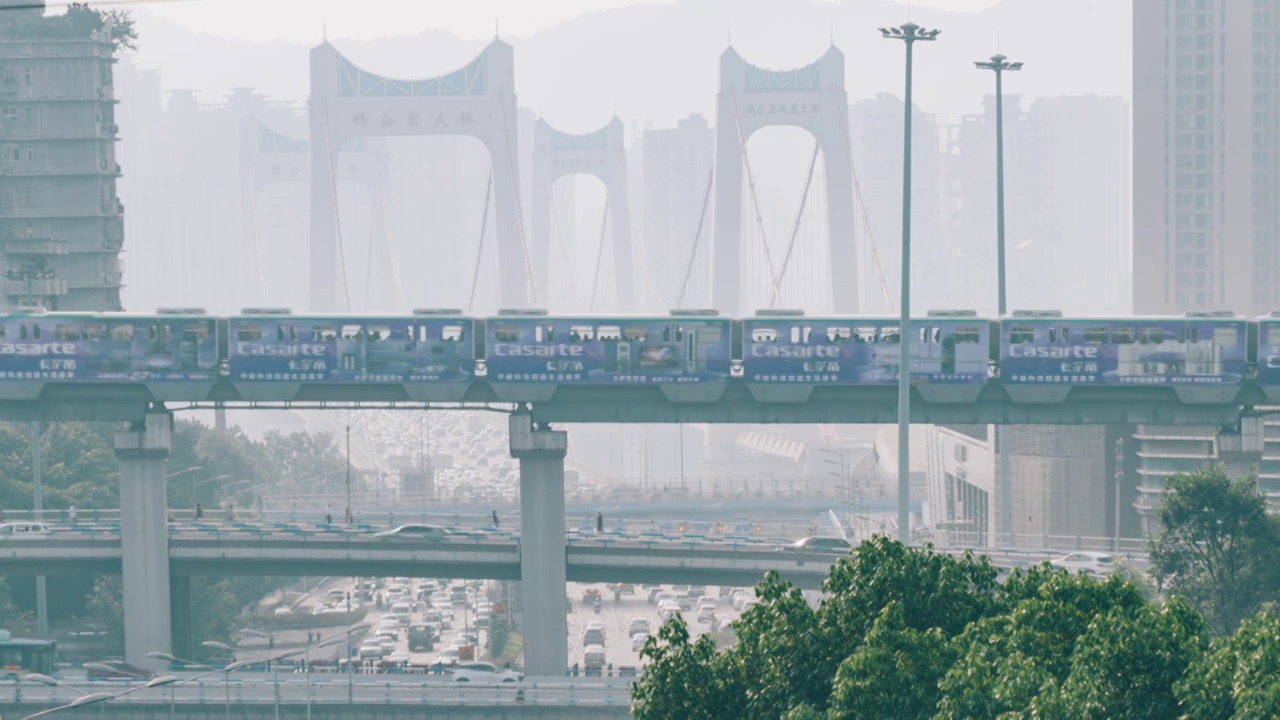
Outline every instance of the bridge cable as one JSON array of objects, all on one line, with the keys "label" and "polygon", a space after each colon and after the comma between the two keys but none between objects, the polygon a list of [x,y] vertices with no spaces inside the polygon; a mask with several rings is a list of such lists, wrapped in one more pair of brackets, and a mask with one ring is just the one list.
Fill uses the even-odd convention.
[{"label": "bridge cable", "polygon": [[846,151],[847,161],[851,172],[857,205],[864,229],[867,236],[872,257],[880,283],[882,293],[889,307],[889,312],[895,312],[892,296],[888,289],[887,283],[867,214],[861,191],[861,186],[857,170],[853,158],[848,120],[845,111],[840,102],[834,102],[840,123]]},{"label": "bridge cable", "polygon": [[[794,250],[807,202],[817,162],[821,148],[820,142],[815,141],[815,146],[809,167],[807,176],[792,232],[779,272],[778,285],[782,283]],[[771,299],[770,308],[776,307]]]},{"label": "bridge cable", "polygon": [[531,251],[523,220],[523,214],[519,182],[519,174],[513,151],[513,143],[511,135],[511,128],[505,105],[505,95],[499,94],[499,103],[502,114],[510,174],[516,203],[517,223],[522,246],[524,265],[530,289],[530,297],[534,306],[539,305],[536,277],[531,262]]},{"label": "bridge cable", "polygon": [[477,290],[483,255],[484,244],[486,233],[489,210],[493,187],[493,172],[491,168],[487,180],[480,232],[470,292],[466,308],[468,315],[472,310]]},{"label": "bridge cable", "polygon": [[381,210],[383,216],[384,230],[383,238],[386,246],[387,255],[390,265],[394,296],[397,307],[403,307],[405,302],[400,272],[400,266],[394,243],[389,202],[389,178],[386,173],[387,167],[382,163],[386,158],[376,150],[374,154],[378,166],[379,194]]},{"label": "bridge cable", "polygon": [[741,116],[735,91],[731,91],[731,98],[733,102],[736,128],[742,150],[743,162],[746,172],[757,226],[760,233],[768,272],[772,287],[774,301],[781,301],[781,292],[778,282],[760,211],[756,188],[746,145],[746,137],[742,127]]},{"label": "bridge cable", "polygon": [[[573,266],[573,258],[568,249],[554,194],[554,186],[551,180],[545,157],[542,164],[544,179],[548,188],[548,196],[552,220],[554,224],[561,251],[565,258],[567,277],[570,284],[571,296],[575,303],[578,299],[578,293]],[[550,293],[550,287],[547,292]]]},{"label": "bridge cable", "polygon": [[609,198],[606,193],[604,209],[602,215],[601,231],[598,246],[597,257],[589,307],[589,312],[594,312],[594,308],[596,300],[605,241],[609,210]]},{"label": "bridge cable", "polygon": [[267,298],[267,285],[263,255],[263,251],[259,223],[257,201],[257,190],[255,181],[255,171],[251,156],[246,152],[250,200],[250,208],[253,236],[253,249],[256,257],[259,295],[261,300],[265,305]]},{"label": "bridge cable", "polygon": [[[637,254],[639,258],[641,271],[651,299],[656,304],[661,302],[649,268],[647,256],[647,249],[640,232],[636,217],[630,200],[627,173],[623,171],[622,176],[624,202],[628,213],[629,228],[632,232],[632,251]],[[628,312],[633,312],[635,308],[622,308]],[[615,250],[615,265],[617,254]]]},{"label": "bridge cable", "polygon": [[329,108],[328,98],[325,98],[323,106],[328,169],[331,199],[333,207],[335,230],[345,305],[345,309],[349,312],[351,308],[349,285],[338,201],[337,181],[335,168],[336,156],[334,151],[330,129]]},{"label": "bridge cable", "polygon": [[709,205],[714,178],[714,163],[710,168],[702,205],[686,268],[675,307],[679,308],[683,306],[684,299],[691,275],[693,270],[704,223]]}]

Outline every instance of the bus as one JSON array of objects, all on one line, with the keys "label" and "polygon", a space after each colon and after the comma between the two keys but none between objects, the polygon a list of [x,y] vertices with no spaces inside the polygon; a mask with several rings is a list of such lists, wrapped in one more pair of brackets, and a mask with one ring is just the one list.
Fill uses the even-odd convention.
[{"label": "bus", "polygon": [[55,672],[56,645],[54,641],[47,640],[15,638],[7,631],[0,628],[0,678],[17,680],[31,672],[52,676]]}]

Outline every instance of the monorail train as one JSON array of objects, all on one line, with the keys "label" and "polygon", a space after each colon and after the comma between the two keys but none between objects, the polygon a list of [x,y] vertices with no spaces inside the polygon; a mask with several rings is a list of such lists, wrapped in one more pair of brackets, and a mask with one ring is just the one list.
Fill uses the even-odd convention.
[{"label": "monorail train", "polygon": [[[295,314],[285,309],[253,309],[222,319],[196,309],[168,309],[155,314],[18,311],[0,315],[0,389],[9,381],[92,383],[146,382],[149,386],[227,380],[242,388],[275,384],[416,385],[466,384],[481,381],[498,386],[685,384],[703,386],[739,382],[752,386],[883,386],[896,384],[904,345],[897,318],[864,316],[808,316],[796,311],[762,311],[746,319],[723,318],[713,311],[675,311],[665,316],[592,317],[579,315],[553,316],[541,311],[505,311],[492,318],[469,317],[459,310],[419,310],[407,315]],[[1018,312],[999,320],[979,318],[973,311],[940,311],[914,320],[907,343],[912,383],[925,388],[978,388],[994,381],[1010,388],[1116,385],[1233,387],[1255,377],[1260,385],[1280,386],[1280,313],[1253,321],[1220,312],[1190,313],[1185,317],[1064,318],[1057,312]]]}]

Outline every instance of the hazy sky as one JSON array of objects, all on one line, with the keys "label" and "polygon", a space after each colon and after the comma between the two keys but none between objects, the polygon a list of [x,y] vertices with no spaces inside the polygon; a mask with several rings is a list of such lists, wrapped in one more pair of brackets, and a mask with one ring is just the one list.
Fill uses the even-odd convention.
[{"label": "hazy sky", "polygon": [[[502,34],[524,36],[548,26],[594,11],[639,4],[667,4],[669,0],[267,0],[183,0],[149,5],[147,9],[193,30],[225,37],[261,41],[280,39],[309,44],[319,39],[326,25],[329,36],[356,39],[370,39],[431,29],[446,30],[462,38],[480,38],[492,36],[496,19]],[[999,0],[899,0],[903,5],[928,6],[959,11],[978,11],[995,4]]]}]

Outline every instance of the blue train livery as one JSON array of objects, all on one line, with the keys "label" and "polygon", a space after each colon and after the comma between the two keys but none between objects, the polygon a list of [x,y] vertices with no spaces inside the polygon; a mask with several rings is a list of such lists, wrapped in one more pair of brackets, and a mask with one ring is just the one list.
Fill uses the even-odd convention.
[{"label": "blue train livery", "polygon": [[[900,358],[900,325],[897,319],[861,317],[759,317],[743,321],[743,378],[748,383],[788,383],[854,385],[892,385],[897,383]],[[916,384],[983,384],[988,379],[990,323],[967,313],[957,317],[931,317],[912,320],[910,353],[912,382]]]},{"label": "blue train livery", "polygon": [[370,383],[467,382],[473,378],[475,359],[475,320],[458,316],[418,316],[382,317],[265,315],[239,315],[228,320],[228,362],[230,378],[237,382],[315,382]]},{"label": "blue train livery", "polygon": [[732,365],[731,320],[712,316],[634,317],[626,318],[550,317],[543,315],[506,315],[486,321],[487,380],[496,383],[555,383],[572,384],[605,383],[727,383]]},{"label": "blue train livery", "polygon": [[1270,317],[1262,318],[1258,322],[1257,371],[1257,379],[1260,384],[1266,386],[1275,386],[1280,385],[1280,315],[1274,314]]},{"label": "blue train livery", "polygon": [[211,381],[217,378],[220,363],[215,319],[211,317],[168,315],[142,316],[108,313],[50,313],[11,314],[0,317],[0,380],[49,380],[103,382]]},{"label": "blue train livery", "polygon": [[1242,384],[1246,370],[1248,338],[1247,322],[1238,318],[1120,318],[1085,320],[1056,317],[1012,317],[1001,325],[1001,381],[1012,384],[1080,384],[1135,385]]}]

